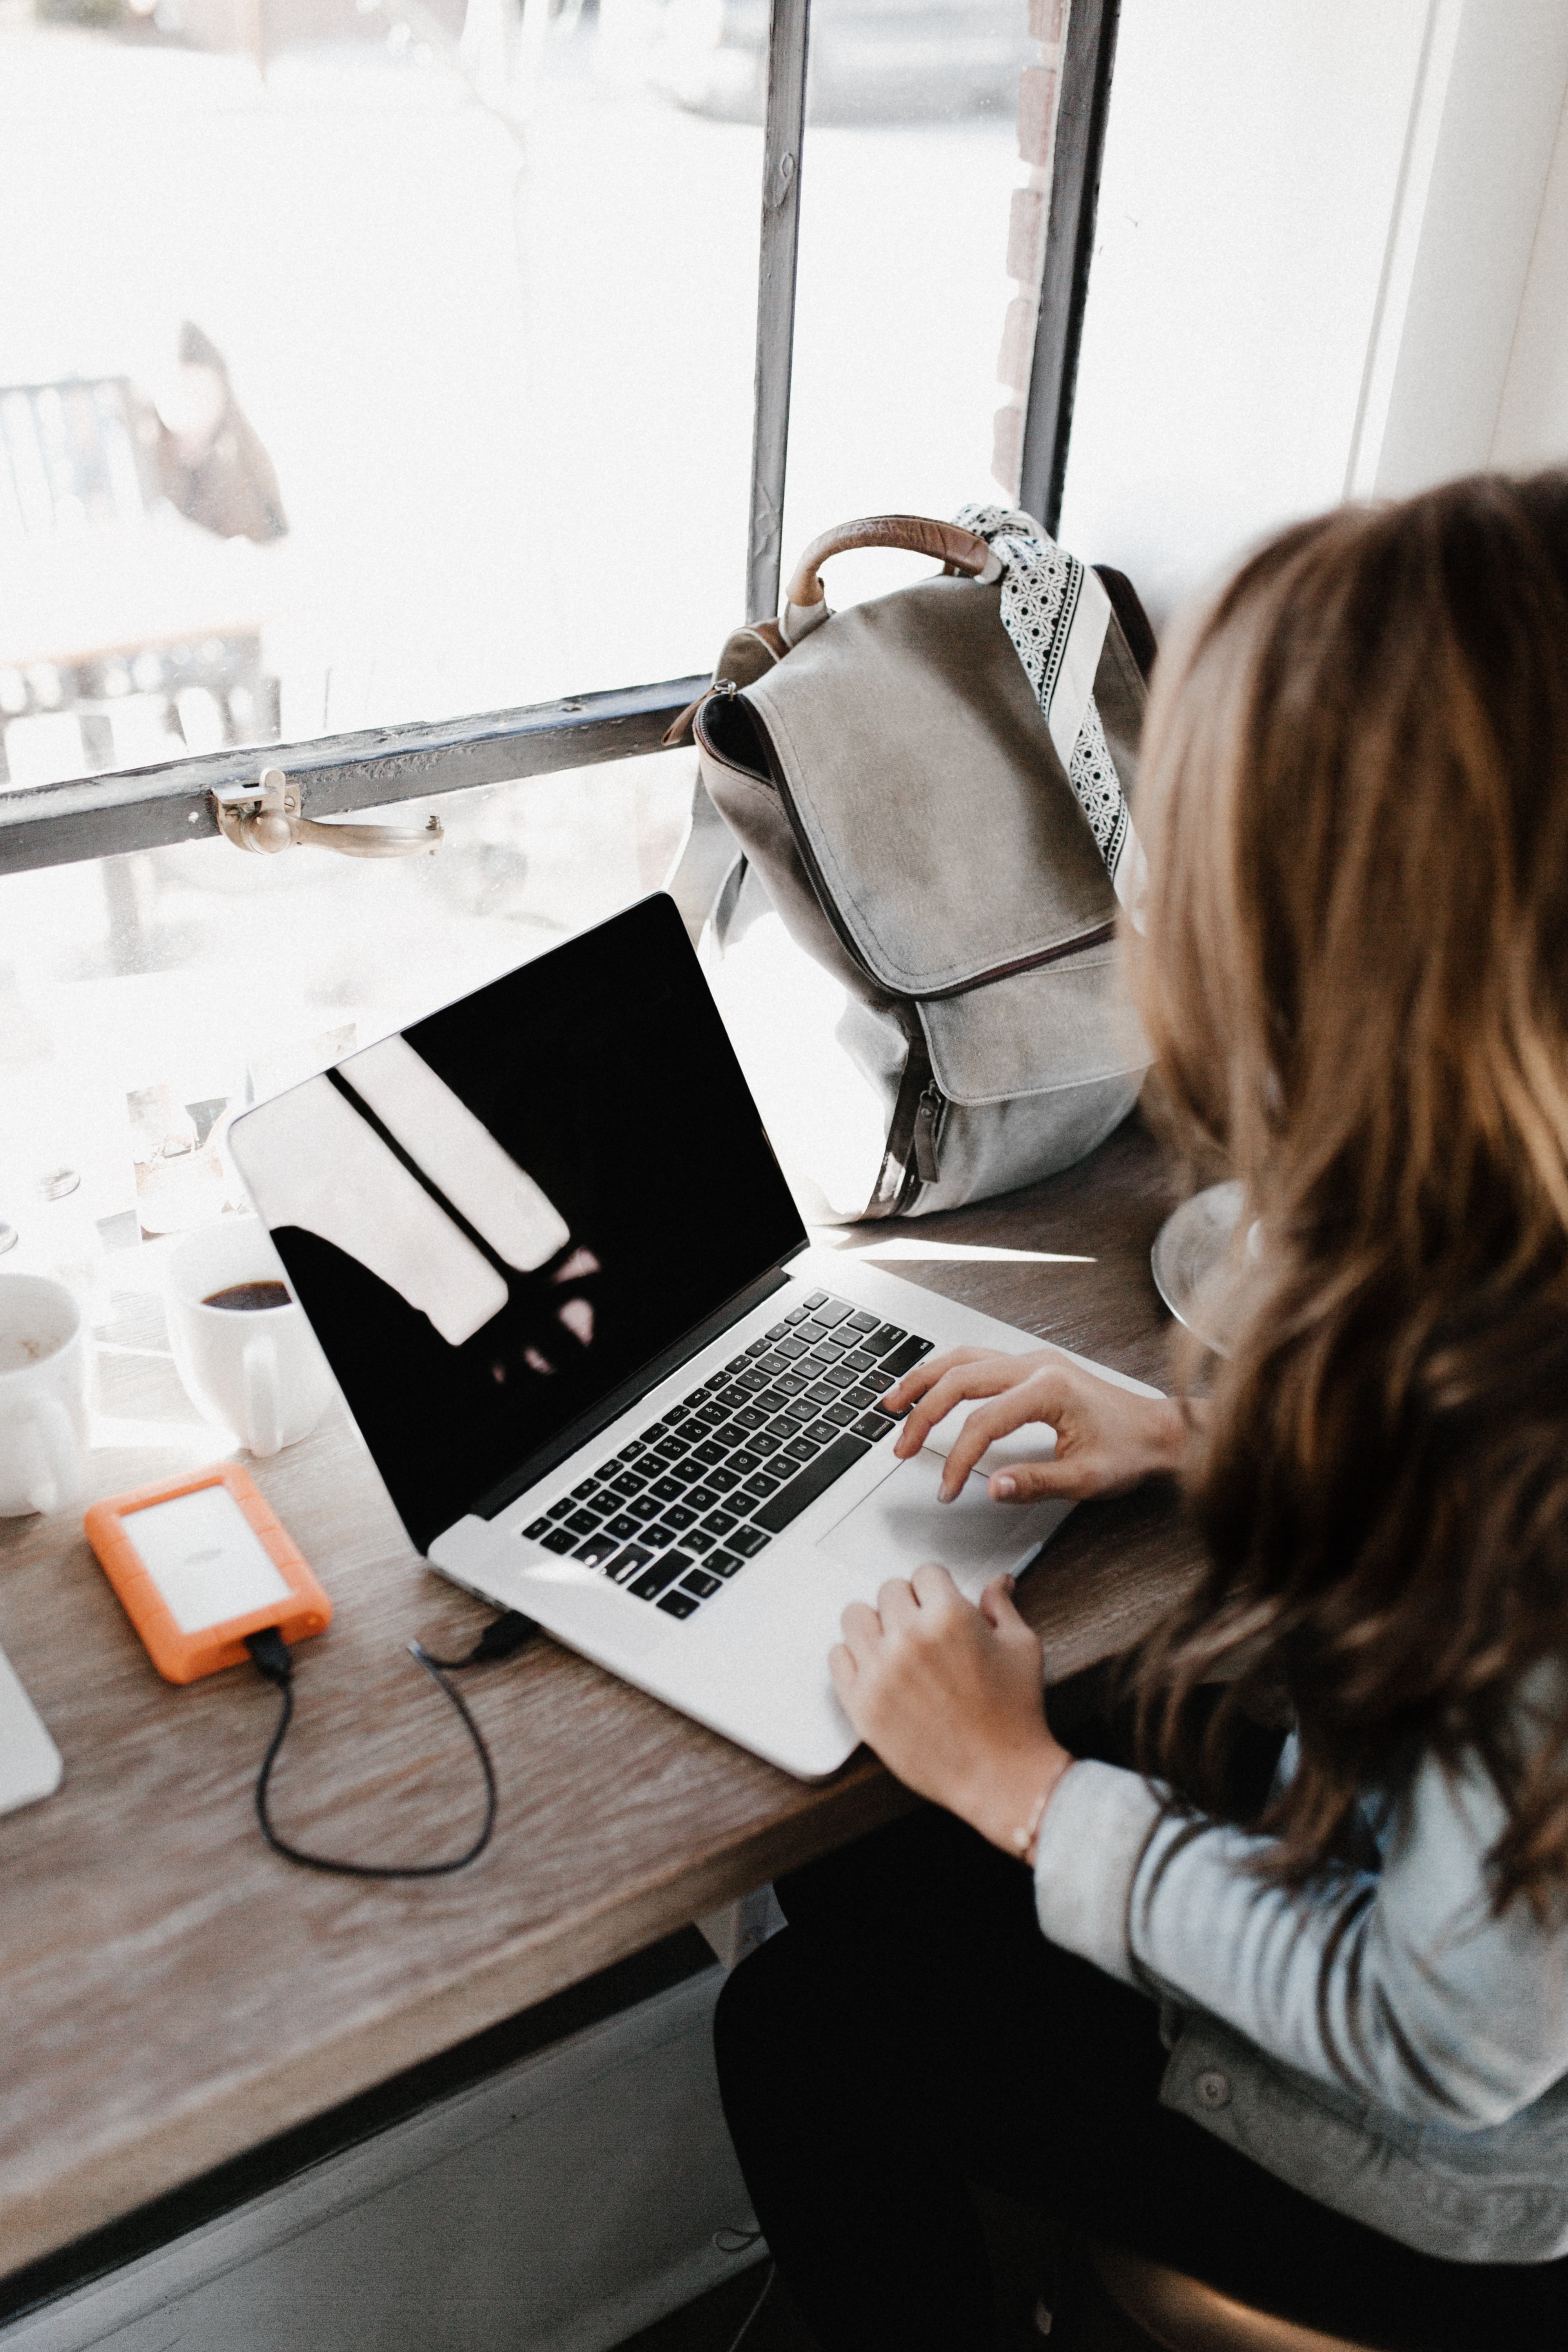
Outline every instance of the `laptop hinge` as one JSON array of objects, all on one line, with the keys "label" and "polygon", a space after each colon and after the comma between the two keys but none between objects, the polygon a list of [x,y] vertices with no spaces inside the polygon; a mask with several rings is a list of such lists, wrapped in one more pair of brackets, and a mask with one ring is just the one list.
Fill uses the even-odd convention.
[{"label": "laptop hinge", "polygon": [[[471,1506],[472,1516],[489,1521],[563,1461],[591,1440],[716,1339],[786,1284],[790,1277],[784,1266],[773,1266],[584,1414]],[[805,1244],[798,1244],[789,1253],[792,1260]]]}]

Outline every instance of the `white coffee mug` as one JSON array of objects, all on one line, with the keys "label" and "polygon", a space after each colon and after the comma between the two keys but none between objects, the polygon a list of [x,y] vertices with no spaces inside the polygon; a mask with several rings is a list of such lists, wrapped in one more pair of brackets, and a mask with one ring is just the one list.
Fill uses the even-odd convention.
[{"label": "white coffee mug", "polygon": [[[187,1393],[205,1417],[231,1431],[256,1456],[268,1456],[306,1435],[321,1417],[334,1389],[332,1376],[261,1219],[249,1215],[227,1218],[187,1234],[174,1245],[167,1264],[163,1294],[174,1360]],[[264,1283],[281,1284],[289,1292],[288,1303],[258,1307],[211,1305],[216,1294]]]},{"label": "white coffee mug", "polygon": [[79,1303],[64,1283],[38,1275],[0,1273],[0,1517],[63,1509],[80,1503],[83,1488],[83,1457],[89,1444],[89,1346]]}]

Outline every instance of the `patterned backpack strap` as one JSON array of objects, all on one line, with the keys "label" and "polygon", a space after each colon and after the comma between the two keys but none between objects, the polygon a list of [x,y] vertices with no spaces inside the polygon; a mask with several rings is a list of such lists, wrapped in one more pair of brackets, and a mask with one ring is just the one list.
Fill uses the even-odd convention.
[{"label": "patterned backpack strap", "polygon": [[1134,927],[1141,929],[1147,867],[1094,699],[1093,683],[1111,612],[1110,598],[1094,572],[1055,543],[1031,517],[1018,510],[974,505],[963,508],[955,520],[986,540],[1005,565],[1001,590],[1001,617],[1037,699],[1072,790],[1085,814],[1118,897]]}]

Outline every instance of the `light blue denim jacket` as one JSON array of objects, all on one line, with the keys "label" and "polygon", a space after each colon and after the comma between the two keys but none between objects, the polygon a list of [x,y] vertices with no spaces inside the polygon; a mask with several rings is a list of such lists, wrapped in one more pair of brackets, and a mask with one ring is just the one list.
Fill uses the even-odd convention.
[{"label": "light blue denim jacket", "polygon": [[1163,2001],[1171,2055],[1160,2097],[1306,2195],[1425,2252],[1468,2263],[1533,2263],[1568,2252],[1568,1926],[1542,1927],[1521,1902],[1495,1919],[1488,1907],[1485,1861],[1504,1821],[1494,1788],[1479,1768],[1455,1780],[1431,1760],[1372,1826],[1377,1863],[1298,1896],[1269,1887],[1245,1866],[1264,1842],[1215,1823],[1182,1841],[1183,1824],[1163,1818],[1160,1793],[1136,1773],[1086,1759],[1070,1767],[1048,1806],[1037,1847],[1037,1906],[1047,1937]]}]

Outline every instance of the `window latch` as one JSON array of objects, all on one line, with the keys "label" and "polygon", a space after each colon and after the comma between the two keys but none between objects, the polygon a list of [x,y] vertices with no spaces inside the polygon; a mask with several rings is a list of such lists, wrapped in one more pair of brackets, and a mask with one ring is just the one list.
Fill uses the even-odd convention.
[{"label": "window latch", "polygon": [[314,821],[302,814],[299,791],[279,768],[264,768],[257,783],[216,787],[208,796],[221,833],[237,847],[255,854],[276,855],[296,845],[312,845],[356,857],[395,857],[434,851],[443,840],[443,826],[433,814],[423,827]]}]

